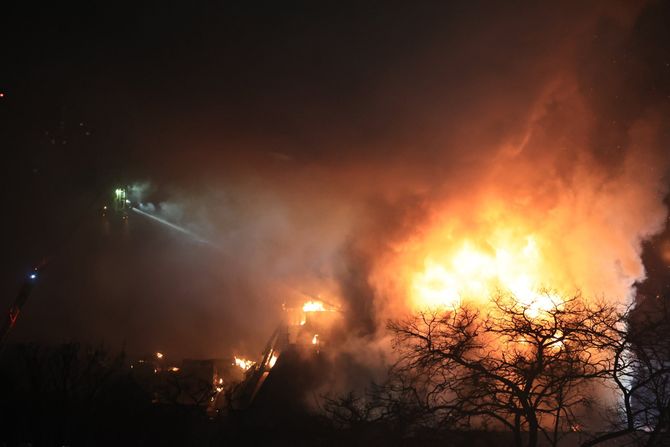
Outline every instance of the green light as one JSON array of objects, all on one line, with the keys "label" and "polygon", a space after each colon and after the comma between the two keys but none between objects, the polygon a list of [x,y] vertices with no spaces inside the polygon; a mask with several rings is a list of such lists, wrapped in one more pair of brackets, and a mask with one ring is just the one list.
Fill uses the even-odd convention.
[{"label": "green light", "polygon": [[114,207],[115,211],[120,212],[124,212],[131,202],[127,198],[127,192],[125,188],[116,188],[114,191],[115,196],[114,203]]}]

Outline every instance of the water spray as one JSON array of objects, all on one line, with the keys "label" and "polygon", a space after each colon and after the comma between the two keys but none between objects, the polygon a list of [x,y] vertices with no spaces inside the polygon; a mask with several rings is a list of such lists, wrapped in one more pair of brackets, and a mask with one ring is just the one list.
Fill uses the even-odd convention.
[{"label": "water spray", "polygon": [[205,243],[209,245],[215,245],[210,241],[185,228],[154,215],[150,214],[139,209],[135,207],[131,207],[131,210],[137,213],[155,221],[164,225],[172,229],[180,232],[187,235],[198,242]]}]

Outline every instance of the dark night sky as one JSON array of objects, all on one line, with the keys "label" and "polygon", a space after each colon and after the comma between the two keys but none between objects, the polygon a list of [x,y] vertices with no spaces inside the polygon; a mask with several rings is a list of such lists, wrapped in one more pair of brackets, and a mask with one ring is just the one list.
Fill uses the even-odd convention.
[{"label": "dark night sky", "polygon": [[[622,135],[647,109],[659,110],[666,129],[670,94],[670,9],[667,3],[651,2],[638,10],[623,3],[445,2],[379,2],[330,2],[204,2],[169,5],[163,1],[127,7],[111,2],[41,7],[27,1],[2,6],[0,34],[3,49],[0,76],[0,143],[2,147],[3,208],[2,307],[10,303],[28,267],[44,256],[54,256],[44,281],[30,302],[15,334],[17,338],[56,341],[87,338],[129,343],[134,350],[172,349],[182,355],[218,355],[222,346],[254,350],[277,318],[264,310],[263,289],[238,272],[240,253],[216,253],[135,218],[129,235],[115,227],[104,237],[95,213],[105,193],[118,181],[150,180],[164,197],[197,195],[220,197],[212,183],[265,185],[267,192],[226,196],[231,209],[238,209],[254,224],[265,219],[246,209],[244,203],[272,203],[273,184],[296,210],[298,222],[311,222],[301,204],[313,201],[324,208],[372,188],[363,182],[333,182],[319,172],[354,172],[361,166],[386,164],[366,182],[386,183],[392,171],[411,189],[420,180],[453,176],[451,164],[477,164],[485,152],[469,148],[515,135],[515,122],[523,121],[555,72],[571,73],[587,107],[598,119],[589,136],[597,166],[616,172]],[[670,275],[654,244],[644,256],[660,290]],[[244,249],[264,251],[261,223]],[[206,214],[212,203],[203,199],[187,209]],[[239,315],[258,315],[257,327],[250,327]],[[251,347],[230,340],[234,334],[251,339]],[[356,297],[362,287],[349,284],[341,287]],[[225,215],[208,216],[207,222],[227,222]],[[215,304],[217,295],[228,295],[224,305]],[[262,262],[280,264],[280,254]],[[269,241],[281,253],[281,239]]]}]

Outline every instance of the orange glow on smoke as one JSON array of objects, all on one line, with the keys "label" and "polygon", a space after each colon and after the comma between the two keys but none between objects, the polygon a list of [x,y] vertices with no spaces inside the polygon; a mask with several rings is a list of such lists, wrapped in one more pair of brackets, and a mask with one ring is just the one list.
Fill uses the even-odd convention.
[{"label": "orange glow on smoke", "polygon": [[[635,125],[629,133],[631,149],[617,158],[615,173],[590,152],[592,115],[572,84],[572,79],[565,78],[549,89],[520,128],[500,140],[483,137],[485,147],[469,147],[467,139],[451,144],[461,148],[465,158],[457,158],[439,176],[420,178],[414,186],[419,199],[396,215],[392,233],[377,240],[377,226],[370,230],[372,242],[362,241],[361,250],[375,260],[367,278],[379,300],[376,309],[383,318],[393,318],[408,312],[433,307],[453,308],[470,303],[480,307],[499,293],[512,294],[534,314],[561,303],[559,297],[573,296],[578,292],[587,299],[597,298],[623,304],[633,299],[635,282],[646,276],[640,256],[642,241],[659,232],[666,223],[667,210],[662,201],[668,186],[660,173],[667,169],[669,159],[658,151],[658,122],[653,119]],[[570,138],[563,141],[566,130],[560,125],[556,131],[546,125],[554,118],[550,106],[556,101],[565,105],[574,118]],[[670,261],[670,248],[660,248],[659,256]]]}]

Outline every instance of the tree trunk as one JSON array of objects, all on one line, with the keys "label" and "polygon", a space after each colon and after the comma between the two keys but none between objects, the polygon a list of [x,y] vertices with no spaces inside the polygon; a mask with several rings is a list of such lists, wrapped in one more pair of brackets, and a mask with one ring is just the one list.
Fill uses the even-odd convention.
[{"label": "tree trunk", "polygon": [[528,447],[537,447],[538,439],[538,422],[534,414],[530,415],[528,419],[529,427],[529,432]]},{"label": "tree trunk", "polygon": [[521,417],[520,413],[515,415],[514,424],[514,428],[513,432],[514,436],[515,447],[523,447],[523,443],[521,435]]}]

